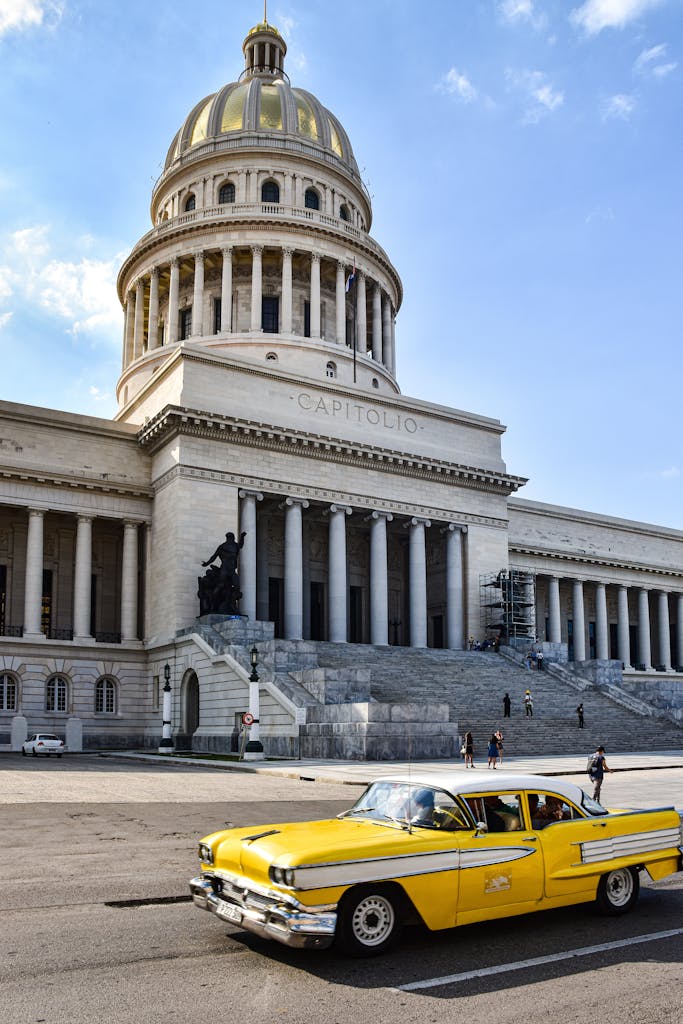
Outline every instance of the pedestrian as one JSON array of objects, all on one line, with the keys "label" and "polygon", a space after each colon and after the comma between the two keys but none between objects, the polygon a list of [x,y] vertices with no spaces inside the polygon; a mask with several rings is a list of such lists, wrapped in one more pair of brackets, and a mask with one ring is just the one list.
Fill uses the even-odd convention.
[{"label": "pedestrian", "polygon": [[543,651],[539,650],[536,655],[537,667],[538,671],[543,669],[543,664],[544,656]]},{"label": "pedestrian", "polygon": [[498,755],[498,744],[497,735],[494,731],[491,736],[488,746],[488,768],[496,769],[496,762]]},{"label": "pedestrian", "polygon": [[525,656],[524,661],[524,665],[527,671],[531,669],[532,655],[530,650]]},{"label": "pedestrian", "polygon": [[529,689],[526,689],[524,697],[524,701],[525,713],[526,717],[533,717],[533,701],[531,693]]},{"label": "pedestrian", "polygon": [[465,751],[465,768],[470,767],[474,768],[473,756],[474,748],[473,736],[470,730],[465,735],[464,745]]},{"label": "pedestrian", "polygon": [[593,799],[599,802],[600,798],[601,788],[605,772],[611,772],[606,762],[605,756],[605,748],[602,746],[598,746],[594,754],[589,758],[588,767],[588,773],[591,780],[594,784]]},{"label": "pedestrian", "polygon": [[471,652],[474,648],[474,642],[475,644],[474,638],[471,634],[468,639],[468,648]]},{"label": "pedestrian", "polygon": [[503,752],[504,748],[503,741],[503,735],[500,729],[496,731],[495,735],[497,739],[498,765],[502,767],[503,759]]},{"label": "pedestrian", "polygon": [[508,692],[506,692],[503,698],[504,716],[508,718],[511,717],[511,699]]},{"label": "pedestrian", "polygon": [[576,711],[578,718],[578,727],[583,730],[584,726],[584,713],[583,704],[581,703],[577,706]]}]

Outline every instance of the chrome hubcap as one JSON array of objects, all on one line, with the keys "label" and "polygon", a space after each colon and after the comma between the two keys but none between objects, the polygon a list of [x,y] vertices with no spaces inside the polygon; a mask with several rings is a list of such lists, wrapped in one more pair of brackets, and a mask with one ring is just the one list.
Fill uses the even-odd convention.
[{"label": "chrome hubcap", "polygon": [[354,911],[352,920],[354,937],[362,944],[368,946],[375,946],[385,941],[392,931],[395,923],[395,915],[391,903],[386,899],[376,894],[365,898],[359,902]]},{"label": "chrome hubcap", "polygon": [[609,899],[612,904],[616,907],[624,906],[628,902],[632,895],[634,888],[634,884],[633,877],[630,871],[623,869],[611,873],[608,877],[606,886]]}]

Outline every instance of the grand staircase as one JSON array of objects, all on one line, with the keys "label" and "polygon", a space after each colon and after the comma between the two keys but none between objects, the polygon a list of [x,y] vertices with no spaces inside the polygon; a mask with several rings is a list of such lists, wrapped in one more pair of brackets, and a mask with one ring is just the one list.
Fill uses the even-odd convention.
[{"label": "grand staircase", "polygon": [[[368,671],[371,697],[380,702],[401,702],[448,705],[450,722],[457,722],[459,734],[472,731],[475,743],[475,764],[486,763],[487,743],[493,729],[503,730],[505,754],[521,756],[589,752],[602,743],[608,752],[683,748],[683,729],[668,719],[647,712],[655,709],[637,709],[638,702],[616,698],[564,670],[559,679],[550,665],[547,671],[527,670],[501,654],[492,653],[323,643],[314,643],[320,668],[350,671],[361,668]],[[533,694],[534,718],[526,718],[522,697],[527,687]],[[511,718],[503,718],[503,695],[508,691],[512,703]],[[585,728],[580,731],[575,709],[581,700],[584,706]]]}]

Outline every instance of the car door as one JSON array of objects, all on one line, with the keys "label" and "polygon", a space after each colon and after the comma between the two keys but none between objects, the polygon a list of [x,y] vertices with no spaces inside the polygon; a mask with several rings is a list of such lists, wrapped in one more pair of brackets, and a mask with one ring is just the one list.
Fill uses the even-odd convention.
[{"label": "car door", "polygon": [[488,827],[488,831],[476,829],[461,834],[460,859],[460,878],[457,913],[457,923],[462,924],[536,909],[543,893],[543,864],[537,836],[525,824],[519,792],[491,790],[467,796],[464,800],[474,820],[484,822]]}]

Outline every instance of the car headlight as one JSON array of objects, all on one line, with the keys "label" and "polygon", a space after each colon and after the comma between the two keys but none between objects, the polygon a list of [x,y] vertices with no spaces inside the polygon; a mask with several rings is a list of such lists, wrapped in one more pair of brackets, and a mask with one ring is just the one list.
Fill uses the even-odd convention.
[{"label": "car headlight", "polygon": [[198,849],[198,855],[200,860],[203,864],[210,865],[214,865],[214,856],[212,847],[205,843],[200,843]]},{"label": "car headlight", "polygon": [[290,868],[284,868],[276,866],[272,866],[270,869],[270,879],[276,884],[291,887],[294,885],[295,871]]}]

